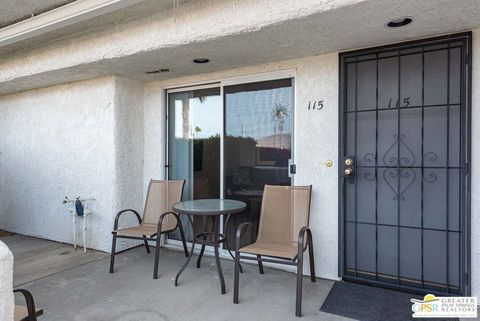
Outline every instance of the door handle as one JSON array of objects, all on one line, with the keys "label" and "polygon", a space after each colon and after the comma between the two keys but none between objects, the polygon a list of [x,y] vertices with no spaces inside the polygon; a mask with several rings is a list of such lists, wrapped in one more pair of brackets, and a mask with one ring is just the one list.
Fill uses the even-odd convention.
[{"label": "door handle", "polygon": [[290,178],[294,175],[296,174],[296,165],[294,164],[292,159],[289,159],[288,162],[288,177],[290,177]]},{"label": "door handle", "polygon": [[350,156],[346,156],[348,157],[345,157],[344,162],[345,167],[344,170],[344,176],[346,177],[350,177],[354,176],[354,172],[355,162],[354,158]]}]

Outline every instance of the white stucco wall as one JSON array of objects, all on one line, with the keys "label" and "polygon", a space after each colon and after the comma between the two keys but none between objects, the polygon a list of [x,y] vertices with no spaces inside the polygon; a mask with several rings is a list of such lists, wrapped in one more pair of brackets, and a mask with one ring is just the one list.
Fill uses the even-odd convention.
[{"label": "white stucco wall", "polygon": [[[96,198],[90,204],[94,214],[87,218],[87,247],[110,252],[113,219],[118,210],[128,208],[143,211],[143,83],[116,76],[74,83],[0,97],[0,228],[14,232],[69,243],[73,243],[72,228],[72,219],[62,201],[65,195],[72,197]],[[122,221],[123,226],[137,221],[128,214]],[[77,235],[81,235],[81,224],[77,224]],[[119,245],[119,250],[132,242],[125,242]]]},{"label": "white stucco wall", "polygon": [[[319,56],[255,66],[164,81],[153,82],[146,84],[145,95],[145,115],[150,115],[156,119],[166,119],[163,110],[164,101],[163,88],[216,81],[232,77],[237,77],[288,69],[296,69],[295,144],[295,161],[297,165],[297,173],[295,177],[295,184],[313,184],[313,193],[311,217],[311,225],[314,235],[317,276],[333,279],[338,278],[338,169],[337,165],[338,155],[338,53],[333,53]],[[472,295],[480,296],[480,174],[473,164],[472,169],[471,242],[471,275]],[[472,131],[472,164],[480,163],[480,149],[478,143],[480,136],[480,29],[476,29],[473,36]],[[145,118],[145,175],[163,169],[165,152],[164,147],[164,122]],[[317,112],[307,112],[307,108],[309,100],[324,100],[325,108]],[[329,168],[324,165],[327,160],[334,160],[334,166]]]},{"label": "white stucco wall", "polygon": [[[154,82],[146,84],[145,95],[145,115],[150,115],[158,120],[146,119],[145,126],[145,175],[150,175],[156,171],[164,172],[164,168],[158,167],[164,164],[165,151],[163,142],[165,138],[164,123],[165,116],[164,112],[165,98],[161,93],[165,87],[213,81],[232,77],[253,75],[261,73],[290,69],[296,69],[295,86],[296,93],[295,118],[294,156],[297,167],[297,173],[294,179],[296,185],[313,184],[311,215],[311,225],[314,240],[316,272],[318,276],[331,279],[338,279],[338,193],[337,163],[338,155],[337,147],[338,135],[338,53],[324,55],[232,70],[190,77],[186,77],[162,82]],[[307,111],[309,100],[323,100],[325,107],[320,111]],[[334,160],[334,166],[329,168],[324,165],[327,160]]]},{"label": "white stucco wall", "polygon": [[[142,210],[146,184],[150,178],[164,178],[165,136],[165,87],[210,82],[223,79],[288,69],[296,69],[295,142],[295,159],[297,166],[295,185],[313,184],[311,223],[314,235],[317,275],[328,279],[338,279],[338,53],[260,65],[143,84],[129,79],[113,77],[59,86],[0,97],[0,227],[18,232],[67,242],[71,241],[70,221],[61,202],[64,194],[96,197],[95,209],[97,215],[89,232],[96,248],[109,252],[113,219],[117,210],[127,207]],[[473,295],[480,295],[480,175],[472,165],[472,190],[471,277]],[[480,159],[480,151],[477,142],[480,138],[480,30],[475,30],[473,42],[472,164],[476,164]],[[307,111],[310,100],[323,100],[325,107],[320,111]],[[327,160],[334,160],[334,166],[329,168],[324,165]]]},{"label": "white stucco wall", "polygon": [[13,309],[14,305],[13,288],[13,256],[8,248],[4,243],[0,241],[0,321],[13,321]]},{"label": "white stucco wall", "polygon": [[472,157],[470,166],[472,183],[471,181],[471,275],[472,295],[476,296],[480,296],[480,171],[478,165],[480,161],[480,75],[480,29],[473,31],[472,66]]},{"label": "white stucco wall", "polygon": [[[36,78],[45,84],[50,84],[56,79],[67,74],[74,79],[82,78],[82,73],[102,75],[102,69],[110,70],[115,69],[124,70],[124,63],[115,61],[116,58],[161,50],[193,43],[197,43],[234,34],[243,34],[291,19],[297,19],[319,13],[331,11],[347,6],[363,2],[363,0],[305,0],[301,1],[287,0],[278,5],[278,0],[261,0],[224,1],[198,0],[183,2],[177,10],[173,10],[169,5],[167,9],[121,23],[112,24],[86,34],[80,33],[30,51],[28,50],[0,57],[0,83],[7,87],[11,80],[27,77],[30,81],[17,83],[17,87],[27,85]],[[163,56],[176,56],[175,60],[184,59],[170,51]],[[143,66],[142,61],[130,61],[137,66]],[[96,63],[103,65],[94,72]],[[80,67],[88,65],[92,67],[87,70]],[[150,55],[145,55],[143,59],[150,59]],[[298,51],[306,48],[297,48]]]},{"label": "white stucco wall", "polygon": [[62,201],[64,196],[75,197],[93,197],[97,200],[91,203],[94,214],[88,218],[88,246],[104,250],[108,249],[109,239],[112,222],[112,210],[115,178],[114,163],[115,148],[113,138],[114,110],[114,81],[112,77],[63,85],[0,97],[0,194],[2,199],[0,221],[1,228],[14,232],[63,242],[72,243],[72,219]]},{"label": "white stucco wall", "polygon": [[[143,186],[144,146],[143,142],[144,138],[143,125],[144,120],[143,105],[144,90],[142,82],[121,77],[115,77],[114,122],[115,167],[114,200],[114,213],[127,208],[133,209],[137,211],[142,215],[143,207]],[[120,226],[134,225],[138,223],[137,218],[130,213],[125,213],[120,220]],[[126,246],[135,244],[135,241],[120,240],[118,247],[120,250]]]}]

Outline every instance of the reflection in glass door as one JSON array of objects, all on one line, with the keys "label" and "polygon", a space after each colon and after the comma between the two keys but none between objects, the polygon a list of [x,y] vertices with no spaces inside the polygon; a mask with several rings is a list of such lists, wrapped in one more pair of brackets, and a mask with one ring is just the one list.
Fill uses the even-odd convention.
[{"label": "reflection in glass door", "polygon": [[[288,169],[289,161],[292,157],[293,109],[293,95],[292,78],[285,79],[227,86],[224,87],[225,118],[225,152],[224,171],[225,179],[224,194],[225,198],[241,200],[247,203],[247,210],[240,215],[233,216],[226,231],[228,243],[232,248],[235,243],[235,232],[238,224],[248,221],[258,226],[264,184],[279,185],[291,185]],[[242,245],[253,243],[256,238],[256,231],[249,230],[243,235]]]},{"label": "reflection in glass door", "polygon": [[[221,87],[208,86],[169,91],[167,95],[168,99],[168,179],[186,179],[183,200],[225,197],[244,201],[247,205],[246,211],[239,215],[232,216],[226,234],[230,245],[235,245],[235,231],[238,224],[248,221],[258,226],[264,185],[290,185],[289,164],[292,158],[293,124],[293,78],[283,79],[223,86],[223,101],[221,94]],[[253,243],[256,238],[256,230],[245,232],[242,239],[242,245]],[[187,240],[192,240],[191,226],[187,218],[182,218]],[[207,229],[212,229],[211,222],[195,221],[195,227],[199,231],[205,223]],[[179,240],[178,232],[169,234],[170,239]]]},{"label": "reflection in glass door", "polygon": [[[183,195],[183,200],[214,198],[220,198],[220,137],[222,125],[222,106],[219,87],[168,93],[168,179],[186,179]],[[183,224],[187,240],[192,240],[191,226],[186,217],[182,217]],[[168,237],[179,240],[179,236],[177,230]],[[204,223],[195,221],[195,225]]]}]

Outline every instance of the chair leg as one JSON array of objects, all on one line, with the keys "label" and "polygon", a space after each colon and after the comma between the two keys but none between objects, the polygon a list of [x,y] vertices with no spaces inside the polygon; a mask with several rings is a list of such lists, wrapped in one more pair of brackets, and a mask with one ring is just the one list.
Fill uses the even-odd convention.
[{"label": "chair leg", "polygon": [[303,251],[299,251],[298,257],[297,268],[297,275],[296,296],[296,310],[295,314],[297,317],[301,317],[302,296],[302,289],[303,283],[302,285],[303,277]]},{"label": "chair leg", "polygon": [[309,245],[308,243],[309,251],[310,270],[310,274],[311,282],[316,282],[315,270],[314,261],[314,254],[313,243],[311,239]]},{"label": "chair leg", "polygon": [[240,259],[240,255],[239,251],[236,251],[235,254],[234,273],[234,289],[233,302],[234,304],[238,304],[239,303],[238,299],[239,293],[239,281]]},{"label": "chair leg", "polygon": [[154,268],[153,279],[158,279],[158,270],[159,260],[160,248],[161,234],[157,234],[156,238],[155,255]]},{"label": "chair leg", "polygon": [[261,260],[261,255],[257,254],[257,257],[258,261],[257,259],[260,274],[264,274],[263,264]]},{"label": "chair leg", "polygon": [[116,241],[117,235],[116,233],[112,233],[112,244],[111,255],[110,264],[110,268],[109,272],[112,273],[114,272],[114,263],[115,259],[116,245]]},{"label": "chair leg", "polygon": [[146,249],[146,251],[149,255],[150,251],[150,250],[148,242],[145,235],[143,235],[144,244]]}]

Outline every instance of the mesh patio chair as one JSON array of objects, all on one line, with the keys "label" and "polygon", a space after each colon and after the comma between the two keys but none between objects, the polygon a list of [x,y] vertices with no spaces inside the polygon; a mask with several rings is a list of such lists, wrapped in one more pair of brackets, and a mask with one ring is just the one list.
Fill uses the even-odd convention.
[{"label": "mesh patio chair", "polygon": [[15,293],[20,293],[25,297],[26,306],[20,305],[14,305],[14,321],[36,321],[39,316],[43,315],[43,309],[36,309],[34,301],[32,294],[28,291],[24,289],[16,289],[12,291]]},{"label": "mesh patio chair", "polygon": [[[156,241],[153,279],[158,279],[158,269],[161,234],[172,232],[178,227],[183,245],[185,254],[188,258],[189,254],[187,248],[183,228],[178,214],[172,211],[172,206],[181,201],[185,180],[179,180],[165,181],[159,180],[151,180],[148,189],[143,216],[143,220],[138,212],[132,209],[126,209],[117,213],[115,220],[112,241],[112,245],[110,267],[110,273],[114,273],[114,265],[116,245],[117,238],[143,240],[147,253],[150,253],[148,241]],[[137,217],[139,225],[137,226],[118,229],[119,217],[126,212],[132,212]]]},{"label": "mesh patio chair", "polygon": [[[312,186],[279,186],[265,185],[262,203],[258,233],[256,242],[247,246],[240,248],[240,238],[243,231],[246,227],[252,228],[253,224],[249,222],[243,223],[238,226],[236,234],[236,248],[234,278],[234,293],[233,302],[238,305],[239,285],[240,259],[258,261],[260,274],[264,274],[262,261],[297,266],[296,307],[296,316],[301,316],[303,267],[303,253],[308,246],[309,250],[310,272],[312,282],[316,281],[315,276],[312,234],[308,226],[309,222],[311,191]],[[305,243],[305,233],[307,238]]]}]

